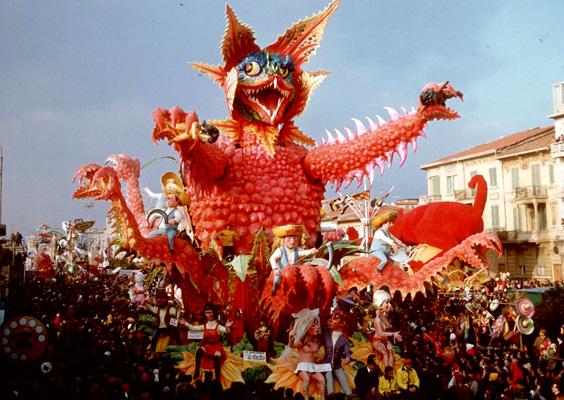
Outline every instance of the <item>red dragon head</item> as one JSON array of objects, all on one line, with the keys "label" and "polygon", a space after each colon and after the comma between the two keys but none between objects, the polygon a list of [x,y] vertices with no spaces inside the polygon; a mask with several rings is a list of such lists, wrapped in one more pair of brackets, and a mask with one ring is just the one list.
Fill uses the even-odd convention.
[{"label": "red dragon head", "polygon": [[[191,63],[195,69],[208,75],[224,89],[229,111],[233,119],[242,122],[259,123],[273,128],[290,121],[303,112],[312,92],[326,76],[327,72],[304,72],[302,67],[316,51],[319,46],[328,20],[340,4],[340,0],[333,0],[325,9],[313,16],[300,21],[291,27],[273,43],[262,49],[255,43],[254,34],[250,27],[240,23],[230,6],[226,7],[227,28],[221,45],[224,66],[216,66],[199,63]],[[277,134],[273,132],[269,142],[275,141]]]},{"label": "red dragon head", "polygon": [[117,174],[113,168],[108,166],[103,167],[97,164],[92,163],[78,169],[73,176],[73,182],[78,180],[81,185],[73,194],[73,198],[78,199],[87,199],[108,200],[113,198],[119,193],[121,193],[121,186]]},{"label": "red dragon head", "polygon": [[458,113],[450,108],[446,107],[446,100],[456,97],[463,100],[463,96],[462,92],[456,90],[450,85],[449,81],[442,83],[428,83],[421,91],[418,108],[418,113],[423,116],[427,120],[434,120],[439,119],[448,120],[455,119],[460,117]]}]

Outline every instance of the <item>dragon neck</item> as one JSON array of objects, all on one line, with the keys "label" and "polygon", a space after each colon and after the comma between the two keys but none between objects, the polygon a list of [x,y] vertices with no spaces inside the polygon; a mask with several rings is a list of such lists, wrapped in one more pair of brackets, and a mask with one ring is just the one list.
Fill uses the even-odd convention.
[{"label": "dragon neck", "polygon": [[145,210],[140,190],[139,189],[139,181],[137,177],[131,177],[127,179],[126,192],[126,202],[129,209],[134,217],[136,221],[141,234],[146,234],[149,232],[149,228],[147,227]]},{"label": "dragon neck", "polygon": [[117,223],[116,229],[122,240],[124,247],[129,250],[139,247],[139,244],[145,242],[147,239],[143,237],[139,229],[138,224],[133,214],[130,210],[123,196],[120,193],[111,199],[111,207],[109,213]]},{"label": "dragon neck", "polygon": [[475,200],[473,206],[476,213],[481,216],[483,213],[487,199],[487,193],[488,193],[486,181],[482,175],[476,175],[471,178],[468,184],[469,188],[473,189],[477,186]]}]

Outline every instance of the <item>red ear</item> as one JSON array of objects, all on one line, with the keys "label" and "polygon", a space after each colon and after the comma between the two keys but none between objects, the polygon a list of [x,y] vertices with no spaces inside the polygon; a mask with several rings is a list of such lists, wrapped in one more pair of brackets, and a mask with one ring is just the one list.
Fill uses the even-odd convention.
[{"label": "red ear", "polygon": [[340,0],[333,0],[326,8],[317,14],[296,23],[291,27],[272,44],[266,48],[269,52],[281,54],[282,56],[289,55],[294,64],[299,68],[302,64],[308,61],[310,56],[314,55],[320,44],[328,20],[340,4]]},{"label": "red ear", "polygon": [[224,70],[228,71],[242,60],[246,55],[260,50],[260,48],[255,42],[254,34],[251,28],[244,24],[240,23],[230,6],[226,5],[226,18],[227,22],[226,31],[221,45],[221,49],[224,62]]},{"label": "red ear", "polygon": [[196,62],[192,62],[191,64],[194,69],[207,75],[220,86],[223,87],[226,75],[225,71],[221,66],[217,66],[201,63]]}]

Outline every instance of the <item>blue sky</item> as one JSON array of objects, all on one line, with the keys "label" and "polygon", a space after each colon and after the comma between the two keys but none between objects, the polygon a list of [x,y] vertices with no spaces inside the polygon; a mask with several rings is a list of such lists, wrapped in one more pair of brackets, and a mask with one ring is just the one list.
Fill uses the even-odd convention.
[{"label": "blue sky", "polygon": [[[11,230],[31,233],[43,222],[58,228],[62,220],[89,217],[83,202],[72,200],[74,169],[88,162],[102,163],[109,154],[126,153],[138,157],[144,163],[156,157],[174,154],[166,144],[153,144],[151,111],[158,106],[169,108],[178,105],[187,110],[196,110],[202,119],[224,118],[227,114],[223,93],[216,84],[187,65],[188,60],[217,64],[221,62],[219,47],[225,27],[225,2],[212,0],[184,0],[170,1],[136,0],[60,1],[0,0],[0,145],[4,152],[4,168],[2,222]],[[463,115],[458,121],[430,123],[427,141],[420,141],[416,155],[411,154],[402,169],[395,165],[374,185],[374,191],[395,185],[394,196],[415,197],[426,194],[426,179],[419,166],[448,154],[522,130],[551,124],[552,102],[551,84],[564,80],[564,1],[545,1],[404,1],[344,0],[327,27],[320,49],[305,68],[309,70],[327,70],[332,73],[315,92],[308,107],[296,123],[309,135],[319,139],[326,128],[353,127],[350,117],[385,115],[384,106],[409,108],[416,103],[419,90],[425,83],[448,80],[465,95],[465,102],[450,102]],[[241,21],[253,27],[258,45],[267,46],[291,24],[324,8],[328,0],[294,0],[263,2],[236,0],[229,2]],[[171,160],[162,160],[142,170],[141,183],[158,190],[160,174],[177,167]],[[108,206],[98,203],[92,212],[100,227]]]}]

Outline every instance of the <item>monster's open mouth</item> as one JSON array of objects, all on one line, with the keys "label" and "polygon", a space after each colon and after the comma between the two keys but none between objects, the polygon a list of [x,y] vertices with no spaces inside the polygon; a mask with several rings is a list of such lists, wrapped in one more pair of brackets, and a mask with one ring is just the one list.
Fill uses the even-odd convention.
[{"label": "monster's open mouth", "polygon": [[73,194],[73,198],[78,199],[88,199],[86,198],[100,199],[105,194],[113,190],[113,182],[110,171],[115,175],[115,173],[111,167],[102,167],[96,164],[90,164],[77,170],[73,178],[73,182],[78,180],[80,185]]},{"label": "monster's open mouth", "polygon": [[279,84],[279,79],[275,78],[270,80],[268,84],[260,87],[242,87],[242,94],[240,97],[246,105],[259,114],[262,120],[270,124],[277,122],[284,111],[289,101],[292,92],[290,87],[286,88],[280,86],[288,86],[283,83]]}]

